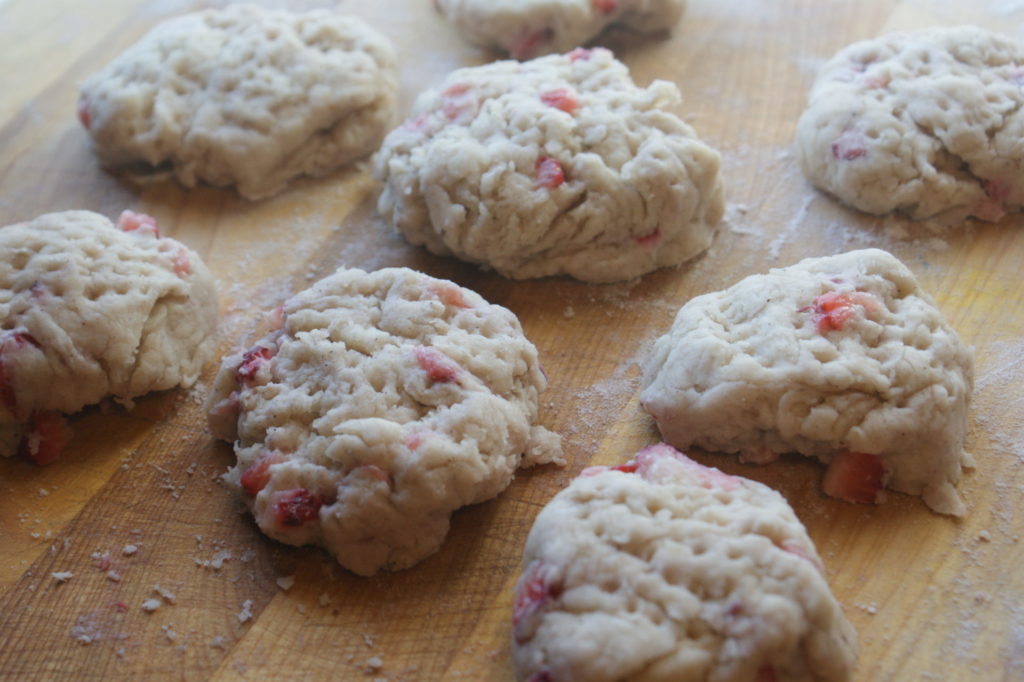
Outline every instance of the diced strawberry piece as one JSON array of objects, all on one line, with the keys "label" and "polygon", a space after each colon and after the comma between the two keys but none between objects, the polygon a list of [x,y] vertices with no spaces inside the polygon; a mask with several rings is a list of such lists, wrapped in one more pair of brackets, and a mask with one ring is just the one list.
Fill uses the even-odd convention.
[{"label": "diced strawberry piece", "polygon": [[865,156],[867,153],[865,137],[861,133],[851,130],[846,130],[832,143],[831,148],[832,155],[837,159],[848,161]]},{"label": "diced strawberry piece", "polygon": [[180,277],[187,276],[191,271],[191,262],[185,247],[179,245],[175,250],[171,258],[173,271]]},{"label": "diced strawberry piece", "polygon": [[417,346],[414,352],[420,368],[426,372],[430,380],[434,382],[447,382],[456,381],[459,368],[451,359],[436,349],[426,346]]},{"label": "diced strawberry piece", "polygon": [[542,561],[534,561],[529,566],[524,576],[517,585],[514,596],[513,607],[513,627],[517,626],[526,618],[532,614],[546,607],[548,603],[560,596],[562,591],[561,586],[549,584],[545,576],[545,571],[546,564]]},{"label": "diced strawberry piece", "polygon": [[536,181],[538,186],[553,189],[561,185],[565,180],[564,173],[561,165],[557,160],[542,156],[538,158],[535,165]]},{"label": "diced strawberry piece", "polygon": [[245,385],[250,385],[258,371],[273,357],[275,353],[274,349],[262,346],[256,346],[245,352],[236,373],[239,382]]},{"label": "diced strawberry piece", "polygon": [[280,492],[273,509],[275,521],[281,526],[290,527],[299,527],[318,518],[320,508],[325,504],[323,498],[302,488]]},{"label": "diced strawberry piece", "polygon": [[972,211],[972,216],[988,222],[996,222],[1002,219],[1006,215],[1006,211],[1002,203],[990,200],[986,200],[979,203]]},{"label": "diced strawberry piece", "polygon": [[390,477],[387,471],[376,465],[370,464],[363,465],[352,470],[352,473],[358,472],[376,480],[390,483]]},{"label": "diced strawberry piece", "polygon": [[608,15],[615,11],[617,7],[617,0],[591,0],[591,3],[595,10],[604,15]]},{"label": "diced strawberry piece", "polygon": [[283,305],[277,307],[270,313],[269,320],[269,331],[276,331],[284,327],[286,317]]},{"label": "diced strawberry piece", "polygon": [[119,601],[114,604],[115,609],[119,612],[125,612],[128,610],[128,606],[124,601]]},{"label": "diced strawberry piece", "polygon": [[886,468],[881,458],[873,454],[847,451],[836,456],[830,463],[823,479],[822,489],[828,495],[848,502],[867,504],[878,502],[886,480]]},{"label": "diced strawberry piece", "polygon": [[805,551],[803,546],[798,542],[791,540],[787,540],[782,543],[781,548],[786,552],[794,555],[813,565],[819,572],[824,572],[824,568],[818,559],[811,554]]},{"label": "diced strawberry piece", "polygon": [[638,465],[634,459],[624,464],[612,467],[610,467],[610,470],[623,472],[626,473],[634,473],[637,471]]},{"label": "diced strawberry piece", "polygon": [[636,238],[636,243],[644,247],[653,247],[660,241],[661,237],[660,227],[656,227],[654,231],[646,235]]},{"label": "diced strawberry piece", "polygon": [[446,281],[438,280],[430,283],[427,287],[428,291],[432,293],[440,299],[445,305],[465,309],[472,307],[466,300],[461,290],[458,286]]},{"label": "diced strawberry piece", "polygon": [[637,471],[645,480],[677,480],[681,478],[694,480],[705,489],[718,488],[725,490],[733,490],[740,486],[740,479],[714,468],[705,466],[691,459],[668,444],[660,443],[641,449],[636,455]]},{"label": "diced strawberry piece", "polygon": [[128,232],[139,231],[141,233],[160,238],[160,234],[157,224],[156,219],[146,214],[138,213],[126,209],[121,214],[116,222],[116,226],[123,231]]},{"label": "diced strawberry piece", "polygon": [[859,309],[863,310],[865,315],[869,315],[879,310],[880,305],[875,297],[870,293],[857,291],[849,292],[830,291],[815,298],[810,306],[803,308],[798,312],[814,311],[817,329],[819,333],[824,334],[834,330],[841,330],[848,321],[856,315]]},{"label": "diced strawberry piece", "polygon": [[478,104],[476,95],[469,84],[460,83],[450,86],[442,92],[442,111],[449,121],[465,122],[475,115]]},{"label": "diced strawberry piece", "polygon": [[88,130],[91,124],[91,116],[89,110],[89,100],[84,96],[80,96],[77,106],[77,115],[80,122],[85,129]]},{"label": "diced strawberry piece", "polygon": [[403,124],[403,128],[410,130],[419,132],[425,129],[427,121],[429,117],[429,112],[423,111],[408,119]]},{"label": "diced strawberry piece", "polygon": [[268,469],[273,465],[281,462],[286,459],[282,452],[271,451],[264,454],[252,465],[243,472],[240,478],[240,483],[244,491],[249,495],[254,497],[269,483],[271,475]]},{"label": "diced strawberry piece", "polygon": [[71,434],[62,415],[54,411],[39,411],[32,414],[29,421],[28,432],[23,439],[22,444],[25,454],[38,465],[47,465],[58,459],[61,452],[70,440]]},{"label": "diced strawberry piece", "polygon": [[554,31],[549,27],[544,28],[529,30],[521,34],[514,39],[509,47],[510,54],[514,59],[521,60],[531,59],[537,55],[541,47],[550,41],[554,36]]},{"label": "diced strawberry piece", "polygon": [[578,60],[589,60],[594,50],[590,48],[577,47],[567,54],[570,62],[574,62]]},{"label": "diced strawberry piece", "polygon": [[547,105],[561,110],[567,113],[572,114],[578,106],[577,100],[574,94],[569,90],[565,88],[560,88],[548,91],[540,93],[540,98],[543,103]]},{"label": "diced strawberry piece", "polygon": [[1011,187],[1008,182],[1001,180],[985,180],[983,184],[984,191],[989,198],[998,202],[1004,202],[1009,196]]},{"label": "diced strawberry piece", "polygon": [[769,664],[765,664],[758,669],[757,676],[753,682],[776,682],[777,678],[774,666]]}]

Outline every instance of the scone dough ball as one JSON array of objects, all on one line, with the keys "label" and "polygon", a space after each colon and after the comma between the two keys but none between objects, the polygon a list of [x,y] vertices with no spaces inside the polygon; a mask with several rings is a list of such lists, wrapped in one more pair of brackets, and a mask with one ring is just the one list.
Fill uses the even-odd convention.
[{"label": "scone dough ball", "polygon": [[681,98],[675,85],[661,80],[640,89],[610,52],[600,48],[544,57],[527,62],[506,61],[457,70],[438,87],[420,94],[406,123],[390,133],[375,158],[375,174],[385,184],[378,203],[379,213],[411,242],[439,253],[490,267],[508,278],[521,279],[563,274],[588,282],[622,281],[693,258],[709,246],[724,209],[719,154],[699,140],[693,130],[669,110]]},{"label": "scone dough ball", "polygon": [[201,181],[217,187],[234,186],[243,197],[256,200],[275,194],[296,176],[321,176],[375,151],[393,122],[397,93],[396,57],[391,42],[361,20],[326,10],[296,13],[240,4],[186,15],[163,22],[82,85],[78,113],[104,166],[138,176],[169,171],[187,188]]},{"label": "scone dough ball", "polygon": [[400,267],[371,272],[343,268],[287,301],[274,316],[276,328],[246,351],[225,358],[206,407],[214,436],[233,443],[238,463],[224,476],[250,507],[263,533],[290,545],[318,544],[330,551],[342,566],[360,575],[410,567],[440,549],[453,510],[493,498],[509,485],[518,467],[562,460],[560,438],[538,424],[539,395],[547,385],[534,346],[524,337],[516,315],[455,284]]},{"label": "scone dough ball", "polygon": [[827,494],[852,502],[880,502],[884,487],[922,497],[931,510],[961,516],[966,510],[954,486],[972,459],[964,450],[967,413],[973,382],[973,356],[905,265],[885,251],[870,249],[804,261],[747,278],[729,288],[690,299],[679,311],[670,330],[658,340],[644,366],[641,406],[653,415],[665,441],[681,449],[696,446],[710,451],[738,453],[745,462],[766,463],[789,451],[811,456],[828,465],[822,487]]},{"label": "scone dough ball", "polygon": [[588,468],[539,513],[527,540],[513,607],[513,654],[518,680],[556,682],[617,682],[623,680],[671,680],[682,682],[842,682],[849,680],[856,653],[856,637],[828,586],[817,551],[783,496],[761,484],[700,465],[665,444],[644,448],[625,466]]},{"label": "scone dough ball", "polygon": [[995,222],[1010,212],[1019,212],[1024,202],[1024,146],[1019,142],[1024,136],[1024,44],[973,26],[955,26],[892,34],[850,45],[825,64],[810,92],[807,108],[799,120],[796,137],[801,168],[811,183],[853,207],[871,214],[901,213],[915,219],[972,217]]},{"label": "scone dough ball", "polygon": [[126,403],[148,392],[193,385],[212,353],[218,309],[213,277],[197,254],[172,238],[161,238],[154,218],[126,210],[115,224],[102,215],[82,210],[45,214],[31,221],[0,227],[0,456],[10,456],[22,450],[40,464],[52,461],[70,436],[59,413],[74,413],[109,396]]},{"label": "scone dough ball", "polygon": [[515,59],[528,59],[555,52],[564,52],[589,42],[611,25],[616,24],[647,33],[670,29],[676,25],[685,7],[685,0],[435,0],[435,6],[446,19],[453,23],[469,42],[487,48],[496,48],[507,52]]}]

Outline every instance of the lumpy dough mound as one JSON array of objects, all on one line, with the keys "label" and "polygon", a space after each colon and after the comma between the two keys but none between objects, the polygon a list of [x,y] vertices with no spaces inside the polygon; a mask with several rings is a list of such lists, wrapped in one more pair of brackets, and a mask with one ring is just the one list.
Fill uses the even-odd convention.
[{"label": "lumpy dough mound", "polygon": [[433,252],[488,266],[514,280],[564,274],[589,282],[622,281],[693,258],[709,246],[724,209],[718,154],[699,140],[692,129],[668,110],[680,100],[676,86],[659,80],[642,90],[634,85],[625,66],[604,49],[580,50],[564,55],[549,56],[522,63],[510,61],[456,70],[439,87],[420,94],[406,123],[389,134],[375,160],[375,174],[385,183],[377,205],[381,215],[410,241]]},{"label": "lumpy dough mound", "polygon": [[517,59],[528,59],[554,52],[563,52],[582,45],[599,35],[608,26],[618,24],[643,32],[671,29],[679,20],[685,7],[685,0],[435,0],[435,6],[470,42],[488,48],[499,48]]},{"label": "lumpy dough mound", "polygon": [[680,682],[841,682],[849,680],[856,653],[855,635],[824,579],[821,561],[806,531],[782,496],[761,484],[704,467],[663,444],[644,449],[625,466],[588,468],[540,512],[529,535],[513,606],[513,653],[518,679],[558,682],[600,682],[673,680]]},{"label": "lumpy dough mound", "polygon": [[1009,38],[968,25],[894,34],[855,43],[842,50],[824,66],[810,92],[808,105],[798,124],[796,138],[801,166],[809,181],[853,207],[871,214],[903,213],[915,219],[970,216],[996,222],[1008,212],[1019,212],[1024,202],[1024,145],[1024,45]]},{"label": "lumpy dough mound", "polygon": [[0,227],[0,455],[13,455],[28,435],[30,453],[35,459],[41,435],[34,425],[47,413],[73,413],[108,396],[126,402],[149,392],[192,385],[211,356],[218,310],[214,280],[198,255],[173,239],[160,237],[153,219],[126,211],[116,226],[104,216],[84,210],[45,214],[31,221]]},{"label": "lumpy dough mound", "polygon": [[201,181],[217,187],[233,186],[247,199],[261,199],[279,192],[291,179],[302,175],[321,176],[375,151],[393,122],[397,93],[396,55],[390,41],[359,19],[324,10],[296,13],[236,5],[185,15],[160,24],[101,71],[87,79],[80,90],[79,115],[104,166],[140,177],[170,171],[187,188]]},{"label": "lumpy dough mound", "polygon": [[905,265],[883,250],[869,249],[806,261],[745,279],[727,289],[693,298],[680,309],[670,330],[658,340],[645,363],[641,404],[654,417],[665,441],[679,448],[699,447],[710,451],[738,453],[746,460],[764,464],[789,451],[812,456],[829,465],[823,487],[828,494],[855,502],[879,502],[882,487],[921,496],[934,511],[961,516],[966,511],[954,487],[971,458],[964,450],[967,410],[973,383],[973,356]]},{"label": "lumpy dough mound", "polygon": [[561,461],[560,438],[537,424],[539,394],[547,386],[534,346],[525,338],[514,314],[453,283],[402,268],[371,272],[344,268],[289,300],[275,315],[277,328],[246,351],[224,359],[207,406],[213,435],[233,443],[238,462],[224,478],[239,490],[265,534],[291,545],[318,544],[329,550],[341,565],[360,575],[410,567],[440,549],[453,510],[490,499],[509,485],[518,466]]}]

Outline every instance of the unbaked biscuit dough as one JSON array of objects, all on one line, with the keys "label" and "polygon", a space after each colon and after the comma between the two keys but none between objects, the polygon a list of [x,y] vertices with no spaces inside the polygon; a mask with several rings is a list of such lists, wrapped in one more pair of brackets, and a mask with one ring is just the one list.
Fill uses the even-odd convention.
[{"label": "unbaked biscuit dough", "polygon": [[440,549],[453,510],[493,498],[510,484],[517,467],[561,461],[560,438],[537,424],[539,395],[547,385],[534,346],[524,337],[516,315],[457,285],[400,267],[370,273],[343,268],[287,302],[276,315],[278,327],[248,350],[225,358],[207,403],[210,427],[216,437],[233,443],[238,462],[225,476],[251,508],[259,527],[269,536],[290,545],[318,544],[329,550],[343,567],[361,575],[410,567]]},{"label": "unbaked biscuit dough", "polygon": [[851,44],[826,63],[811,90],[807,107],[798,124],[796,138],[801,168],[812,183],[855,208],[872,214],[902,213],[919,220],[941,215],[953,218],[969,216],[995,222],[1009,212],[1019,212],[1024,202],[1024,145],[1024,44],[970,25],[892,34]]},{"label": "unbaked biscuit dough", "polygon": [[644,33],[670,29],[676,25],[685,7],[685,0],[435,0],[435,5],[442,15],[454,24],[467,40],[483,47],[505,50],[515,59],[528,59],[554,52],[563,52],[582,45],[595,38],[610,25],[619,24]]},{"label": "unbaked biscuit dough", "polygon": [[764,464],[788,451],[815,457],[829,466],[822,485],[827,494],[854,502],[879,502],[883,486],[922,497],[929,507],[944,514],[964,515],[965,507],[953,486],[973,459],[963,450],[967,411],[973,383],[973,357],[907,267],[885,251],[869,249],[829,257],[806,259],[795,265],[748,277],[728,289],[693,298],[680,309],[670,330],[656,342],[651,356],[645,361],[641,404],[655,419],[665,441],[681,449],[695,446],[711,451],[740,453],[741,459]]},{"label": "unbaked biscuit dough", "polygon": [[58,413],[73,413],[110,395],[123,403],[152,391],[192,385],[211,355],[218,310],[213,278],[197,254],[172,238],[161,238],[154,219],[125,210],[116,226],[104,216],[84,210],[45,214],[31,221],[0,227],[0,456],[10,456],[22,449],[40,464],[54,460],[68,435]]},{"label": "unbaked biscuit dough", "polygon": [[379,213],[412,243],[425,246],[432,252],[488,266],[514,280],[564,274],[589,282],[622,281],[693,258],[709,246],[724,209],[718,154],[698,139],[692,129],[668,110],[680,101],[677,87],[660,80],[643,89],[634,86],[627,68],[601,48],[539,58],[528,62],[506,61],[454,71],[441,85],[420,95],[407,122],[389,134],[375,160],[375,174],[385,184],[378,203]]},{"label": "unbaked biscuit dough", "polygon": [[626,466],[588,468],[540,512],[528,537],[514,603],[513,653],[518,680],[558,682],[674,681],[679,682],[839,682],[849,680],[856,653],[855,634],[827,585],[819,556],[806,531],[782,496],[762,484],[704,467],[662,443],[640,451]]},{"label": "unbaked biscuit dough", "polygon": [[183,15],[160,24],[101,71],[88,78],[81,87],[79,115],[104,165],[137,176],[170,171],[187,188],[201,181],[217,187],[235,186],[246,199],[262,199],[280,191],[291,179],[302,175],[321,176],[375,151],[393,122],[397,93],[396,57],[391,42],[359,19],[324,10],[299,13],[264,9],[246,4]]}]

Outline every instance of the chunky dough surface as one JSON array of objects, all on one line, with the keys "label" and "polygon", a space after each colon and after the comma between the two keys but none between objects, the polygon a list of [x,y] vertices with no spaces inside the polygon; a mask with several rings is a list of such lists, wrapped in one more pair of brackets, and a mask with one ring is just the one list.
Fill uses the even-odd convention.
[{"label": "chunky dough surface", "polygon": [[[746,460],[764,464],[785,452],[799,452],[829,464],[824,491],[845,500],[876,502],[882,486],[920,496],[934,511],[962,516],[965,508],[953,486],[972,459],[963,449],[967,410],[973,383],[973,358],[907,267],[885,251],[869,249],[805,261],[748,278],[725,290],[696,297],[681,307],[669,332],[659,338],[645,364],[641,404],[654,417],[665,440],[679,448],[695,446],[712,451],[738,453]],[[859,473],[869,477],[874,468],[873,481],[855,482]]]},{"label": "chunky dough surface", "polygon": [[391,42],[359,19],[321,10],[301,14],[240,5],[185,15],[162,23],[82,85],[78,113],[104,165],[140,175],[168,170],[188,188],[200,181],[216,186],[234,186],[245,198],[258,199],[278,193],[291,179],[301,175],[320,176],[376,150],[393,121],[397,89],[396,57]]},{"label": "chunky dough surface", "polygon": [[213,351],[213,337],[218,313],[214,280],[198,255],[172,238],[159,238],[153,219],[126,211],[116,226],[104,216],[85,210],[46,214],[31,221],[0,228],[0,451],[0,455],[11,456],[23,444],[35,458],[40,434],[35,432],[39,418],[50,412],[73,413],[110,395],[125,402],[152,391],[192,385]]},{"label": "chunky dough surface", "polygon": [[1024,202],[1024,145],[1024,44],[970,25],[893,34],[855,43],[842,50],[824,66],[810,92],[808,105],[798,124],[796,136],[801,168],[812,183],[859,210],[875,214],[902,213],[918,220],[941,215],[996,221],[1008,212],[1019,212]]},{"label": "chunky dough surface", "polygon": [[385,183],[378,205],[379,213],[415,244],[426,246],[432,252],[490,266],[504,276],[517,279],[563,274],[594,283],[624,280],[692,258],[707,249],[725,207],[719,173],[720,155],[697,139],[693,130],[667,109],[679,102],[679,90],[671,83],[657,80],[644,90],[633,85],[627,68],[601,48],[539,58],[528,62],[506,61],[454,71],[438,88],[421,93],[407,122],[389,134],[375,160],[375,173]]},{"label": "chunky dough surface", "polygon": [[329,550],[341,565],[360,575],[407,568],[438,550],[448,530],[450,514],[457,508],[491,499],[509,485],[518,466],[561,461],[560,438],[537,424],[538,398],[546,383],[533,345],[524,337],[516,315],[455,284],[403,268],[367,272],[344,268],[289,300],[282,308],[280,326],[247,351],[225,358],[208,403],[209,422],[215,436],[234,443],[238,462],[224,478],[238,488],[265,534],[290,545],[317,544]]},{"label": "chunky dough surface", "polygon": [[676,25],[685,7],[685,0],[435,0],[435,5],[443,16],[454,24],[471,43],[488,48],[496,48],[506,51],[515,59],[528,59],[554,52],[564,52],[582,45],[595,38],[611,24],[620,24],[639,31],[648,32],[670,29]]},{"label": "chunky dough surface", "polygon": [[528,538],[514,604],[514,657],[518,678],[554,682],[676,681],[681,682],[837,682],[849,680],[856,652],[855,634],[829,590],[816,549],[786,501],[778,493],[761,484],[700,465],[662,443],[641,451],[630,463],[616,468],[588,468],[540,512]]}]

